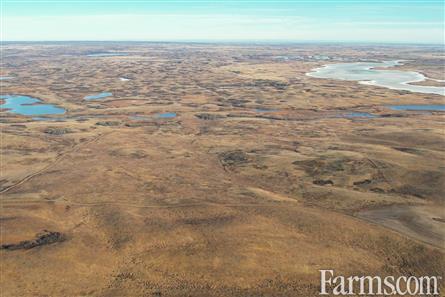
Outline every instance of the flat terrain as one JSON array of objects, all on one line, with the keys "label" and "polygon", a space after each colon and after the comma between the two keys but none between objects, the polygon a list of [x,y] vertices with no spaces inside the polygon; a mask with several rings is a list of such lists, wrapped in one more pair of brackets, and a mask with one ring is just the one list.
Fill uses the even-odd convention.
[{"label": "flat terrain", "polygon": [[[445,177],[444,116],[442,112],[398,111],[388,108],[392,104],[444,104],[444,96],[391,90],[357,83],[308,77],[305,73],[324,64],[365,60],[408,60],[397,69],[419,71],[433,79],[442,80],[444,57],[439,47],[318,46],[308,45],[261,46],[210,44],[100,43],[6,44],[2,48],[2,75],[14,78],[1,81],[1,93],[28,95],[67,109],[66,114],[40,119],[1,111],[1,213],[0,287],[4,296],[319,296],[319,269],[334,269],[338,275],[444,275]],[[112,92],[112,96],[97,100],[83,98],[102,92]],[[344,116],[354,112],[373,113],[375,118]],[[93,54],[116,52],[126,55],[106,56]],[[164,113],[176,113],[166,117],[158,116]]]}]

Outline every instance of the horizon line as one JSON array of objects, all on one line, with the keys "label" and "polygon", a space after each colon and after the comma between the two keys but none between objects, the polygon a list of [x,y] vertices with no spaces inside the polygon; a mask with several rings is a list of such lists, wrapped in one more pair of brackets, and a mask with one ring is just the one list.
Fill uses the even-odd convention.
[{"label": "horizon line", "polygon": [[228,39],[188,39],[154,40],[124,40],[118,39],[114,40],[112,39],[96,40],[88,39],[84,40],[80,39],[75,39],[71,40],[67,39],[61,39],[59,40],[0,40],[0,43],[18,43],[22,42],[31,43],[71,42],[114,42],[123,43],[127,42],[165,43],[201,43],[205,44],[224,43],[239,43],[244,44],[249,43],[256,44],[254,43],[267,44],[302,44],[300,43],[311,44],[321,43],[328,44],[358,44],[391,45],[420,45],[441,46],[445,46],[445,42],[438,43],[405,41],[395,41],[391,42],[387,41],[371,41],[325,40],[268,40]]}]

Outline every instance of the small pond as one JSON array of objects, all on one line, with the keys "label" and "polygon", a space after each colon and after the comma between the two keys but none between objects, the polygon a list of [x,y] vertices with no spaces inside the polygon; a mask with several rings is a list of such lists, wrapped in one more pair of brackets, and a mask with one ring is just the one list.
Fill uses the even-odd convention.
[{"label": "small pond", "polygon": [[159,113],[154,116],[157,118],[173,118],[177,116],[177,114],[173,112],[169,112],[165,113]]},{"label": "small pond", "polygon": [[113,95],[111,92],[103,92],[98,94],[86,96],[83,98],[86,100],[92,100],[103,99],[107,97],[109,97]]},{"label": "small pond", "polygon": [[21,95],[4,95],[0,97],[0,99],[4,100],[4,103],[0,105],[0,107],[3,111],[5,109],[9,112],[27,116],[40,115],[63,114],[65,113],[65,109],[56,106],[52,104],[42,104],[42,100],[35,98],[27,96]]},{"label": "small pond", "polygon": [[393,105],[388,107],[391,109],[394,110],[415,111],[445,111],[445,105]]},{"label": "small pond", "polygon": [[255,108],[255,112],[264,113],[270,112],[274,112],[278,111],[277,109],[273,109],[261,108],[257,108],[256,110]]},{"label": "small pond", "polygon": [[379,116],[371,114],[370,113],[362,112],[349,112],[351,113],[344,114],[343,117],[348,118],[353,118],[357,117],[366,118],[375,118]]}]

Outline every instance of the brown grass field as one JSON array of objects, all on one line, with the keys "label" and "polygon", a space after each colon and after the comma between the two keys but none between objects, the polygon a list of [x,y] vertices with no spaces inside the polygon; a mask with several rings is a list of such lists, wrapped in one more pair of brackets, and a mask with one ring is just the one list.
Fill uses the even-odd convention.
[{"label": "brown grass field", "polygon": [[[403,59],[408,60],[400,69],[419,71],[434,79],[443,80],[444,57],[433,47],[396,47],[307,45],[257,46],[227,44],[97,43],[4,44],[1,75],[14,78],[1,81],[1,93],[28,95],[65,108],[67,113],[52,120],[39,120],[1,110],[1,213],[0,288],[2,297],[39,296],[319,296],[319,269],[332,269],[342,275],[444,275],[445,201],[445,153],[444,116],[442,112],[395,111],[387,107],[392,104],[444,104],[444,96],[392,90],[345,81],[312,78],[305,75],[309,70],[334,61],[319,60],[313,55],[321,54],[347,61]],[[83,97],[104,91],[112,92],[114,96],[88,102]],[[347,118],[344,113],[367,112],[381,116],[376,118]],[[92,57],[87,54],[108,51],[125,52],[125,56]],[[159,118],[156,113],[175,112],[177,117]]]}]

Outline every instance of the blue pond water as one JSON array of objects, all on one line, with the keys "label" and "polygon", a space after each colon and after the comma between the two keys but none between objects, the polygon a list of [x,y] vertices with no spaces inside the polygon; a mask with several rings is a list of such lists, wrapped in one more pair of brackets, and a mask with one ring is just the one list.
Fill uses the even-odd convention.
[{"label": "blue pond water", "polygon": [[168,112],[166,113],[162,113],[156,114],[156,117],[159,118],[173,118],[177,116],[177,114],[173,112]]},{"label": "blue pond water", "polygon": [[128,117],[132,120],[141,121],[146,121],[152,119],[153,117],[156,118],[173,118],[177,116],[177,114],[173,112],[169,112],[165,113],[160,113],[153,115],[155,116],[141,115],[133,115]]},{"label": "blue pond water", "polygon": [[43,102],[38,99],[27,96],[17,95],[4,95],[0,97],[0,99],[4,99],[5,103],[0,105],[1,110],[5,109],[9,112],[24,115],[30,116],[37,115],[42,115],[61,114],[65,113],[65,109],[56,106],[51,104],[43,104],[39,102]]},{"label": "blue pond water", "polygon": [[394,106],[389,106],[391,109],[396,110],[418,111],[445,111],[445,105],[392,105]]},{"label": "blue pond water", "polygon": [[401,65],[400,61],[384,61],[379,63],[373,62],[361,62],[351,63],[331,64],[323,66],[324,67],[314,69],[306,75],[313,77],[343,80],[356,81],[362,84],[384,87],[391,89],[433,94],[445,95],[445,87],[415,85],[409,84],[411,83],[424,81],[427,78],[422,74],[417,72],[381,69],[374,69],[378,67],[383,68],[388,68]]},{"label": "blue pond water", "polygon": [[92,100],[101,99],[112,96],[113,94],[110,92],[103,92],[98,94],[86,96],[83,98],[86,100]]},{"label": "blue pond water", "polygon": [[274,109],[267,109],[259,108],[254,110],[257,112],[263,113],[270,112],[275,112],[278,110]]},{"label": "blue pond water", "polygon": [[363,112],[352,112],[344,115],[344,117],[349,118],[360,117],[371,118],[375,118],[379,116],[377,116],[369,113]]}]

